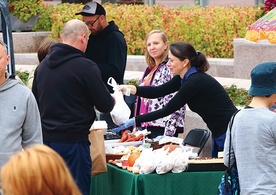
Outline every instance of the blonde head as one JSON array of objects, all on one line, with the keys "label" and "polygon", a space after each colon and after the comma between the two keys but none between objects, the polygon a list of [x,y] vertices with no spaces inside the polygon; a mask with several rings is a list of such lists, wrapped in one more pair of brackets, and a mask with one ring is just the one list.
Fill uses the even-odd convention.
[{"label": "blonde head", "polygon": [[[161,40],[165,43],[163,44],[168,44],[168,40],[166,34],[161,30],[153,30],[151,31],[147,34],[145,42],[146,44],[146,49],[147,47],[147,42],[149,37],[154,34],[160,34],[161,38]],[[156,65],[157,65],[154,58],[151,56],[150,55],[147,49],[145,51],[145,55],[146,61],[148,65],[148,66],[150,69],[154,67]],[[168,54],[168,47],[166,47],[163,54],[162,53],[161,62],[165,60],[167,58]]]},{"label": "blonde head", "polygon": [[63,194],[70,195],[79,195],[81,194],[70,173],[64,161],[60,156],[60,155],[46,145],[36,145],[12,156],[10,160],[2,167],[1,174],[2,190],[5,195],[17,194],[26,195],[59,195]]}]

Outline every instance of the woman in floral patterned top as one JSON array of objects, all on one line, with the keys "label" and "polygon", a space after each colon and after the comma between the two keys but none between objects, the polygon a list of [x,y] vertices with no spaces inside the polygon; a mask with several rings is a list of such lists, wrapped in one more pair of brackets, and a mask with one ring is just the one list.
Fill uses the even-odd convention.
[{"label": "woman in floral patterned top", "polygon": [[[168,45],[167,37],[163,31],[159,30],[153,30],[146,36],[146,50],[145,54],[147,65],[148,65],[140,82],[140,86],[158,86],[163,84],[171,80],[173,76],[167,65]],[[148,138],[154,138],[160,135],[175,136],[177,137],[179,133],[183,133],[185,114],[185,105],[178,110],[171,114],[165,117],[155,120],[138,124],[135,126],[138,127],[147,128],[148,131],[152,131]],[[140,97],[137,98],[136,115],[141,115],[146,114],[164,107],[176,93],[172,93],[159,98],[151,99]]]}]

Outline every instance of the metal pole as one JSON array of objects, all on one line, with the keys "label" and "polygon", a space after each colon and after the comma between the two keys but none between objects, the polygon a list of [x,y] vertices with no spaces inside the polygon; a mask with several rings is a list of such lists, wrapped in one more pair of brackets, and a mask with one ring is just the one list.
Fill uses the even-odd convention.
[{"label": "metal pole", "polygon": [[205,7],[209,5],[210,4],[209,0],[194,0],[194,4],[197,5],[201,5],[199,6]]},{"label": "metal pole", "polygon": [[255,5],[259,5],[264,4],[264,0],[255,0]]},{"label": "metal pole", "polygon": [[155,4],[155,0],[145,0],[145,4],[150,5],[148,6],[153,6]]},{"label": "metal pole", "polygon": [[209,3],[210,5],[209,0],[200,0],[200,6],[205,7],[209,5]]},{"label": "metal pole", "polygon": [[155,0],[149,0],[149,6],[153,6],[155,4]]},{"label": "metal pole", "polygon": [[10,56],[10,61],[7,68],[10,75],[14,75],[16,74],[15,69],[15,64],[13,47],[13,43],[12,34],[11,25],[8,8],[8,2],[7,0],[4,2],[5,1],[0,1],[1,17],[2,24],[2,28],[3,38],[4,42],[7,46],[8,55]]}]

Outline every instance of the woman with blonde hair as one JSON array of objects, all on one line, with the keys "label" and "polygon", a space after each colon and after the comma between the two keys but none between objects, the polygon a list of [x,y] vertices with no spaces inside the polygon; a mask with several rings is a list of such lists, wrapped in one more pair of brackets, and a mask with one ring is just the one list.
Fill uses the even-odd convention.
[{"label": "woman with blonde hair", "polygon": [[[173,74],[167,66],[169,46],[166,34],[161,30],[153,30],[148,33],[145,41],[146,45],[145,56],[147,67],[140,81],[140,86],[158,86],[163,84],[167,82],[173,78]],[[184,127],[185,111],[186,113],[185,105],[168,116],[166,116],[152,121],[136,124],[136,127],[148,128],[146,129],[152,133],[147,137],[154,138],[160,135],[173,136],[178,137],[178,133],[183,133]],[[157,98],[150,99],[148,98],[140,97],[137,99],[137,103],[135,116],[146,114],[155,111],[164,107],[168,103],[175,93],[171,93],[164,96]]]},{"label": "woman with blonde hair", "polygon": [[81,194],[70,173],[64,161],[60,156],[60,155],[46,145],[35,145],[27,149],[12,156],[10,160],[2,167],[1,173],[1,177],[3,194],[8,195],[14,194],[29,195],[37,195],[41,194],[46,195],[59,195],[63,194],[70,195],[81,195]]}]

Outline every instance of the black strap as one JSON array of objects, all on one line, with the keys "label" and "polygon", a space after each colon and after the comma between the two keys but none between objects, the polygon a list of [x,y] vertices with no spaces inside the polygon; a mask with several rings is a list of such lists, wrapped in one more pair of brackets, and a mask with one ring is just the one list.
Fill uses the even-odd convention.
[{"label": "black strap", "polygon": [[230,156],[231,152],[231,143],[232,139],[231,136],[232,138],[231,133],[232,127],[234,118],[236,115],[240,110],[237,110],[233,115],[229,123],[229,131],[230,135],[229,140],[229,152],[228,156],[229,154],[228,168],[230,168],[230,164],[231,154]]}]

